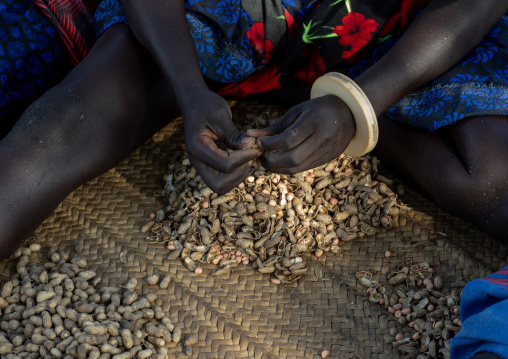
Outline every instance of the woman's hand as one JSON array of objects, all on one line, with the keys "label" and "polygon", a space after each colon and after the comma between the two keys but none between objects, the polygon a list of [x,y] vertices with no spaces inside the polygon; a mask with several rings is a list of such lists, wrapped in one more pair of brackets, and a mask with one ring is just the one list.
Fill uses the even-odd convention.
[{"label": "woman's hand", "polygon": [[[226,101],[208,89],[201,73],[193,40],[190,33],[185,14],[185,5],[183,1],[170,2],[159,0],[122,0],[132,29],[137,38],[149,51],[172,87],[184,121],[186,146],[190,160],[206,184],[215,192],[224,193],[238,185],[250,172],[250,162],[258,157],[260,150],[250,149],[255,143],[255,139],[245,137],[232,123],[230,110]],[[237,150],[228,154],[227,148]]]},{"label": "woman's hand", "polygon": [[322,165],[341,154],[350,142],[355,132],[355,125],[351,112],[345,103],[337,97],[329,95],[310,100],[293,107],[278,121],[267,129],[251,130],[247,131],[247,136],[258,137],[258,142],[265,154],[261,158],[262,165],[269,171],[287,174],[293,174]]},{"label": "woman's hand", "polygon": [[[194,93],[192,103],[182,105],[182,110],[185,132],[185,141],[189,159],[207,185],[214,191],[220,194],[225,193],[236,186],[247,177],[250,172],[252,163],[261,153],[260,149],[252,149],[256,139],[243,135],[233,123],[230,108],[226,101],[220,96],[205,88]],[[228,152],[227,148],[234,150]]]}]

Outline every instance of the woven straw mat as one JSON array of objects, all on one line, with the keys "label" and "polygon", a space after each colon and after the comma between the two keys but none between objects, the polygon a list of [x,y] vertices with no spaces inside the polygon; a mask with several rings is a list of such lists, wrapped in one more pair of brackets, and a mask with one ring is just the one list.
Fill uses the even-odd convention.
[{"label": "woven straw mat", "polygon": [[[88,260],[90,269],[96,270],[103,279],[102,285],[112,286],[122,284],[128,277],[138,278],[138,293],[155,293],[172,320],[183,332],[198,334],[199,341],[193,348],[192,358],[320,358],[322,349],[330,350],[330,358],[399,358],[400,354],[389,342],[388,328],[396,324],[395,318],[384,309],[368,301],[365,289],[356,282],[355,273],[360,270],[376,270],[381,281],[388,271],[407,259],[429,262],[442,277],[445,285],[442,291],[461,290],[467,281],[487,275],[506,265],[508,248],[464,221],[451,215],[409,187],[402,199],[412,210],[402,217],[398,226],[388,230],[382,229],[375,236],[361,238],[345,243],[339,255],[326,254],[319,259],[310,256],[306,259],[310,271],[297,283],[285,286],[272,285],[268,275],[263,275],[248,266],[240,266],[227,276],[208,276],[213,265],[205,265],[203,274],[197,275],[187,270],[178,259],[166,260],[167,250],[161,245],[148,244],[139,228],[148,221],[148,216],[162,207],[152,193],[162,187],[167,162],[166,155],[183,142],[181,120],[175,120],[114,168],[72,192],[36,231],[34,237],[47,251],[60,250],[76,255],[73,250],[76,241],[83,241],[84,248],[81,254]],[[247,113],[258,115],[282,109],[269,105],[251,102],[232,102],[234,118],[244,118]],[[173,279],[166,291],[147,284],[144,278],[152,273],[167,274]],[[0,278],[5,281],[13,267],[8,262],[0,263]],[[183,358],[181,344],[169,348],[170,357]],[[120,252],[127,253],[127,264],[120,261]],[[393,255],[384,257],[388,249]]]}]

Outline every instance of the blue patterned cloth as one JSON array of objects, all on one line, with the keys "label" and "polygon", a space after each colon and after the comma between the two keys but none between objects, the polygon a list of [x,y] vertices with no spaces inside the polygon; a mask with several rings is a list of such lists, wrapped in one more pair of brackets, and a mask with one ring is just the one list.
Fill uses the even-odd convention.
[{"label": "blue patterned cloth", "polygon": [[[200,14],[191,11],[187,11],[186,15],[190,31],[194,41],[202,74],[209,79],[214,81],[227,83],[241,81],[253,73],[261,68],[261,63],[255,58],[250,43],[243,33],[241,41],[233,41],[233,37],[239,28],[246,31],[252,26],[252,19],[244,12],[227,12],[227,1],[236,1],[234,0],[219,1],[220,6],[210,9],[209,15],[213,17],[216,22],[227,26],[226,33],[222,32],[218,26],[213,26],[214,22]],[[186,2],[187,7],[195,1],[190,0]]]},{"label": "blue patterned cloth", "polygon": [[64,54],[63,46],[49,21],[44,17],[30,0],[0,0],[0,123],[2,128],[9,127],[32,101],[39,96],[54,83],[56,75],[59,71],[58,65],[61,61]]},{"label": "blue patterned cloth", "polygon": [[[505,14],[491,31],[476,48],[471,51],[462,61],[445,73],[429,82],[416,91],[408,95],[391,108],[386,114],[394,120],[413,126],[434,131],[444,126],[450,125],[467,117],[482,115],[508,115],[508,18]],[[350,77],[355,78],[389,51],[397,41],[397,37],[384,43],[373,52],[371,58],[355,65],[348,73]]]},{"label": "blue patterned cloth", "polygon": [[[483,40],[466,58],[448,71],[402,99],[386,113],[392,119],[412,126],[434,131],[468,117],[482,115],[508,115],[508,17],[504,15],[491,32]],[[260,57],[260,53],[246,34],[253,26],[253,17],[258,19],[261,15],[251,8],[249,1],[233,0],[185,0],[188,25],[195,43],[202,72],[205,77],[211,80],[224,83],[238,82],[264,68],[266,58]],[[399,38],[395,37],[384,41],[368,55],[344,72],[354,79],[377,61],[392,48]],[[281,0],[281,4],[273,4],[277,11],[288,9],[296,21],[302,21],[316,4],[316,0],[297,1],[291,0]],[[122,10],[116,0],[107,0],[96,17],[98,20],[108,16],[113,20],[109,23],[127,22],[122,16]],[[271,31],[276,26],[267,27],[270,16],[265,16],[263,32]],[[111,14],[106,14],[109,8]],[[292,65],[284,64],[288,68]]]},{"label": "blue patterned cloth", "polygon": [[[28,106],[47,90],[59,82],[72,68],[66,49],[52,23],[31,0],[0,0],[0,137],[5,134]],[[127,21],[120,5],[117,0],[103,0],[95,12],[95,22],[98,36],[114,24]]]},{"label": "blue patterned cloth", "polygon": [[451,341],[451,358],[469,359],[482,352],[490,352],[498,355],[504,359],[508,359],[508,266],[485,278],[474,280],[466,284],[461,300],[460,311],[462,326],[460,330]]},{"label": "blue patterned cloth", "polygon": [[[185,0],[186,16],[189,28],[197,50],[199,64],[203,75],[210,80],[225,83],[241,81],[256,71],[262,68],[260,59],[255,57],[248,39],[245,35],[246,31],[252,26],[252,18],[240,7],[240,0],[213,0],[206,2],[202,0]],[[99,36],[108,28],[116,24],[123,23],[128,24],[124,11],[118,0],[104,0],[99,6],[95,14],[95,19],[97,23],[97,32]]]},{"label": "blue patterned cloth", "polygon": [[97,37],[99,37],[105,31],[113,25],[123,23],[128,24],[128,21],[125,15],[123,8],[120,4],[118,0],[103,0],[98,6],[95,12],[94,17],[96,29]]},{"label": "blue patterned cloth", "polygon": [[[338,69],[354,78],[377,61],[393,47],[398,38],[386,39],[355,63],[343,69],[327,62],[336,57],[327,55],[327,41],[337,43],[337,37],[327,33],[320,34],[318,28],[310,28],[310,18],[323,10],[322,0],[297,0],[263,1],[263,7],[255,6],[256,1],[238,0],[184,0],[189,28],[195,44],[202,73],[208,79],[224,83],[238,83],[265,68],[270,61],[283,68],[280,81],[283,85],[295,85],[289,81],[307,80],[319,75],[320,71]],[[508,115],[508,19],[505,15],[484,40],[461,62],[445,73],[405,97],[388,111],[387,115],[394,120],[413,126],[433,131],[467,117],[482,115]],[[54,63],[62,58],[62,47],[49,23],[34,8],[30,0],[0,0],[0,118],[5,117],[5,110],[13,108],[14,103],[26,105],[49,87],[49,79],[55,80]],[[97,37],[114,24],[128,23],[119,0],[102,0],[94,15]],[[295,42],[288,37],[289,25],[293,20],[299,23],[299,30],[303,31],[303,43],[321,40],[325,41],[318,51],[324,53],[323,58],[306,50],[301,53],[295,52],[288,58],[286,44]],[[316,63],[307,68],[297,68],[296,63],[308,58]],[[307,70],[316,72],[309,77]],[[388,5],[371,5],[383,8]],[[25,40],[19,41],[20,35]],[[332,5],[340,4],[334,1]]]}]

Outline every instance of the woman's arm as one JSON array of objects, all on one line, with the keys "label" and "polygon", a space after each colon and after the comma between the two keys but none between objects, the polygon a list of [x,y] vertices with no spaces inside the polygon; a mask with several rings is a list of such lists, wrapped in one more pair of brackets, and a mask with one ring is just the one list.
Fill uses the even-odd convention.
[{"label": "woman's arm", "polygon": [[182,107],[194,99],[193,93],[197,90],[207,89],[206,85],[200,70],[194,45],[186,19],[184,0],[171,1],[167,0],[122,0],[123,5],[132,30],[138,40],[151,54],[174,89],[178,102]]},{"label": "woman's arm", "polygon": [[433,0],[417,17],[393,48],[378,62],[355,80],[370,100],[378,116],[385,112],[400,99],[423,84],[443,73],[457,63],[483,39],[508,8],[508,0]]},{"label": "woman's arm", "polygon": [[[434,0],[418,16],[394,47],[380,60],[355,80],[370,100],[378,117],[403,97],[428,81],[443,73],[458,62],[482,40],[492,28],[508,7],[508,0]],[[266,151],[262,159],[264,167],[270,170],[283,173],[294,173],[318,166],[325,163],[342,152],[352,139],[355,129],[351,113],[341,100],[332,95],[307,101],[294,107],[284,116],[280,122],[269,128],[261,130],[252,130],[247,133],[258,138],[261,147]]]},{"label": "woman's arm", "polygon": [[[123,4],[133,32],[142,45],[148,50],[173,88],[176,98],[183,116],[185,131],[185,142],[190,161],[208,186],[216,192],[223,193],[233,188],[247,176],[250,171],[249,163],[259,156],[260,149],[250,149],[255,143],[255,139],[244,136],[232,122],[230,108],[224,99],[208,89],[201,73],[193,40],[188,27],[183,0],[170,1],[166,0],[123,0]],[[226,152],[225,147],[237,150],[230,153]]]}]

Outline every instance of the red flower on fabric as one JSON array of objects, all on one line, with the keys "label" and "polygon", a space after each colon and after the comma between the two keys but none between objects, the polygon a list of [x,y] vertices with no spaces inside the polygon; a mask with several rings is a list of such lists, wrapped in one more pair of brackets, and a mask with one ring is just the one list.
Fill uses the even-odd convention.
[{"label": "red flower on fabric", "polygon": [[255,22],[252,26],[246,33],[246,35],[250,42],[254,47],[255,51],[257,51],[260,55],[264,57],[263,65],[264,64],[268,63],[271,58],[270,52],[273,50],[274,46],[272,42],[267,39],[265,41],[264,30],[264,24],[260,22]]},{"label": "red flower on fabric", "polygon": [[336,26],[332,32],[339,36],[339,43],[343,46],[351,46],[350,51],[344,51],[341,57],[346,59],[352,56],[372,38],[372,34],[377,28],[379,24],[374,19],[365,19],[365,15],[355,12],[351,12],[342,19],[343,25]]},{"label": "red flower on fabric", "polygon": [[319,49],[316,47],[310,55],[308,51],[304,51],[300,56],[305,58],[305,57],[309,58],[307,59],[305,68],[301,69],[296,72],[295,76],[301,81],[308,84],[313,84],[317,78],[325,74],[326,68],[323,59],[319,53]]}]

